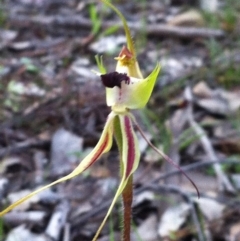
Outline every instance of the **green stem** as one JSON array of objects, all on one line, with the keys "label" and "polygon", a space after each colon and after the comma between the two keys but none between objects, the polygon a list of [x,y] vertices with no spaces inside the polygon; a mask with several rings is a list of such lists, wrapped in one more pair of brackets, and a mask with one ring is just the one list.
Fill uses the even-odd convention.
[{"label": "green stem", "polygon": [[130,241],[131,227],[132,206],[133,192],[133,175],[131,175],[128,180],[127,184],[123,191],[122,195],[124,212],[123,215],[123,224],[122,237],[122,241]]}]

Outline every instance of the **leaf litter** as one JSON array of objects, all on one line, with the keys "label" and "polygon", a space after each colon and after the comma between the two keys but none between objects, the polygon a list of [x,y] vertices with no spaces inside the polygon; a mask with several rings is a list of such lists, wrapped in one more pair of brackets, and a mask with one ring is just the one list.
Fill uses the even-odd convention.
[{"label": "leaf litter", "polygon": [[[209,29],[199,6],[194,6],[197,11],[193,12],[191,5],[184,5],[182,1],[172,1],[164,4],[154,0],[144,6],[120,1],[118,3],[133,29],[134,35],[139,52],[139,61],[147,74],[157,59],[162,65],[162,71],[147,113],[143,116],[135,113],[149,137],[182,167],[197,163],[198,167],[188,173],[200,190],[202,199],[196,201],[196,195],[184,178],[178,174],[155,182],[158,177],[174,170],[155,157],[146,147],[142,147],[142,160],[135,179],[136,193],[139,188],[146,188],[152,183],[157,187],[162,187],[157,191],[153,189],[149,190],[151,198],[141,198],[143,192],[137,193],[136,200],[141,200],[133,207],[134,211],[133,220],[135,227],[132,238],[138,240],[138,232],[141,240],[150,241],[159,240],[161,233],[159,229],[169,210],[180,210],[182,206],[191,207],[186,195],[195,203],[198,223],[203,224],[199,230],[191,215],[194,210],[188,207],[189,215],[175,217],[178,226],[174,226],[174,222],[164,222],[165,230],[171,230],[163,235],[169,239],[194,240],[201,240],[201,233],[205,235],[206,240],[237,240],[239,236],[239,227],[240,207],[238,198],[239,190],[239,109],[240,105],[239,90],[239,46],[234,42],[237,38],[234,31],[227,34],[221,28]],[[0,189],[1,201],[1,208],[13,201],[11,197],[20,198],[21,192],[30,192],[39,186],[50,182],[75,167],[85,151],[95,145],[103,127],[105,118],[109,111],[105,104],[104,89],[90,70],[97,69],[93,57],[97,52],[114,57],[122,45],[121,30],[116,28],[109,36],[100,35],[92,36],[88,2],[81,5],[75,1],[30,1],[8,1],[3,4],[5,11],[5,18],[0,31],[0,74],[1,78],[0,93],[0,127],[1,185]],[[17,237],[21,240],[47,240],[45,234],[57,240],[80,240],[87,241],[91,239],[104,215],[104,204],[111,200],[115,190],[118,176],[118,157],[116,148],[88,172],[39,196],[37,200],[28,203],[19,211],[15,210],[3,218],[0,236],[2,240],[12,240]],[[119,210],[115,209],[112,218],[102,232],[102,239],[110,240],[108,234],[118,236],[120,224]],[[94,3],[105,29],[119,22],[107,11],[101,13],[101,4]],[[209,38],[213,38],[223,51],[214,58],[214,50]],[[55,134],[63,130],[69,136],[63,140]],[[109,69],[113,69],[113,63],[105,57],[104,61]],[[222,9],[214,7],[215,16],[222,13]],[[190,88],[191,100],[186,97],[185,90]],[[229,186],[219,185],[222,179],[227,180]],[[179,193],[172,193],[170,186],[177,187]],[[213,166],[221,160],[216,174]],[[146,22],[139,27],[143,15]],[[226,25],[226,19],[222,19],[222,26]],[[209,161],[215,161],[215,164],[207,165]],[[189,105],[192,109],[189,119]],[[196,129],[203,132],[196,135]],[[63,223],[55,223],[60,218]]]}]

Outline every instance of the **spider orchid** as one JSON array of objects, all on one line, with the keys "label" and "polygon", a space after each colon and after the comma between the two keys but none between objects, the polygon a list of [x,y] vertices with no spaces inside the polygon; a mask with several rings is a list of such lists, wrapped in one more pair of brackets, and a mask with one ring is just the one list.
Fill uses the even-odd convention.
[{"label": "spider orchid", "polygon": [[[5,214],[28,199],[40,192],[52,186],[72,178],[80,174],[98,160],[102,155],[110,150],[114,136],[118,146],[120,154],[120,183],[112,202],[102,223],[92,241],[96,241],[119,196],[122,195],[123,199],[124,212],[123,219],[124,223],[123,238],[124,241],[130,240],[131,209],[132,199],[132,175],[138,166],[140,158],[140,153],[137,138],[133,127],[136,127],[144,138],[153,149],[171,163],[176,166],[167,156],[155,147],[147,139],[131,113],[130,110],[142,108],[146,105],[150,97],[160,70],[158,63],[148,77],[144,78],[140,70],[136,57],[135,49],[127,23],[121,12],[106,0],[100,0],[115,11],[123,23],[127,42],[127,46],[123,47],[117,59],[116,71],[107,73],[100,58],[96,58],[100,71],[99,75],[103,84],[106,88],[106,104],[111,107],[111,112],[108,116],[103,131],[99,140],[94,148],[80,163],[71,173],[47,185],[40,188],[12,204],[0,213],[0,217]],[[193,185],[197,189],[194,183],[190,180]],[[176,167],[181,171],[180,167]],[[185,173],[183,174],[189,179]]]}]

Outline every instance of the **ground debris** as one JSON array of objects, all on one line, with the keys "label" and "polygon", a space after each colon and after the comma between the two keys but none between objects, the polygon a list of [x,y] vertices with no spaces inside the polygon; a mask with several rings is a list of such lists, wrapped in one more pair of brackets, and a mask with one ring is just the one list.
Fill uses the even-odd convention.
[{"label": "ground debris", "polygon": [[[122,11],[129,23],[138,52],[138,61],[146,77],[157,60],[161,65],[161,73],[149,105],[146,109],[134,113],[149,139],[176,162],[195,183],[200,193],[200,199],[196,198],[196,191],[174,166],[169,165],[150,148],[142,137],[138,136],[142,158],[134,177],[135,197],[133,204],[133,219],[132,240],[155,241],[160,239],[190,241],[196,240],[227,241],[238,241],[240,236],[240,214],[239,209],[240,171],[239,167],[240,137],[240,97],[239,76],[240,72],[239,21],[239,6],[237,2],[217,6],[213,5],[202,6],[206,11],[200,10],[199,5],[205,1],[186,1],[182,0],[162,1],[155,0],[138,3],[131,1],[116,1],[116,6]],[[100,1],[27,0],[15,1],[3,1],[0,10],[0,173],[0,185],[1,209],[30,192],[72,171],[89,151],[93,149],[98,140],[110,109],[105,105],[105,90],[100,80],[94,54],[104,54],[103,61],[108,72],[113,72],[116,64],[114,58],[125,43],[122,33],[122,26],[112,12],[102,7]],[[104,216],[118,184],[119,157],[115,144],[110,152],[82,175],[39,194],[3,217],[0,227],[0,240],[9,241],[41,241],[90,241]],[[120,240],[120,230],[119,203],[98,240]],[[95,31],[96,23],[91,18],[90,7],[94,7],[101,26]]]}]

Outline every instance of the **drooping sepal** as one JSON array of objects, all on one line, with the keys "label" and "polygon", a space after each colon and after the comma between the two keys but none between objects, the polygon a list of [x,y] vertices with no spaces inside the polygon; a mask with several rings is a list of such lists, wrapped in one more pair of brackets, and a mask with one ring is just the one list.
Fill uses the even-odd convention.
[{"label": "drooping sepal", "polygon": [[93,241],[96,241],[112,210],[117,200],[122,193],[134,171],[137,169],[139,163],[140,157],[140,152],[138,144],[137,138],[134,131],[131,117],[127,114],[123,115],[118,115],[114,121],[114,131],[116,140],[119,148],[121,165],[121,180],[119,186],[111,204],[105,217],[94,237]]},{"label": "drooping sepal", "polygon": [[22,203],[40,192],[45,190],[50,187],[57,184],[70,179],[80,174],[84,171],[101,157],[101,155],[107,152],[108,152],[112,145],[113,133],[113,122],[115,117],[116,119],[116,116],[112,111],[109,115],[107,120],[103,131],[99,141],[92,151],[87,155],[73,171],[69,174],[55,181],[36,190],[12,204],[1,212],[0,211],[0,216],[4,215],[11,210]]}]

